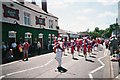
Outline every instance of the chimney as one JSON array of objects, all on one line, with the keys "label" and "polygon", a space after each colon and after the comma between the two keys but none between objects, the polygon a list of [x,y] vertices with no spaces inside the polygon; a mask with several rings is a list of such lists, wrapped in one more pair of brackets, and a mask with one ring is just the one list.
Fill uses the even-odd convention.
[{"label": "chimney", "polygon": [[31,3],[35,5],[36,5],[36,4],[35,0],[31,0],[33,1]]},{"label": "chimney", "polygon": [[47,13],[48,13],[47,10],[47,0],[42,0],[42,10],[43,10]]},{"label": "chimney", "polygon": [[16,0],[22,4],[24,4],[24,0]]}]

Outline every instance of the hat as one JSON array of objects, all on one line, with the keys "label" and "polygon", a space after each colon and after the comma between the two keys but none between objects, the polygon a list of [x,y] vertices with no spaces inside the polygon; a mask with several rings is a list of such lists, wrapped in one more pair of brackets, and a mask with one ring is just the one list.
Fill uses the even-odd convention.
[{"label": "hat", "polygon": [[83,37],[83,39],[87,39],[87,37]]}]

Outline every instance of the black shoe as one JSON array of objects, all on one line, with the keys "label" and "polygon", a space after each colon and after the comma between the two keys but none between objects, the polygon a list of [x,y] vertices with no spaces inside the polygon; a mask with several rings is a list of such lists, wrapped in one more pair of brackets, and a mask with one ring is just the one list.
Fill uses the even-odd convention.
[{"label": "black shoe", "polygon": [[25,60],[28,61],[28,58]]}]

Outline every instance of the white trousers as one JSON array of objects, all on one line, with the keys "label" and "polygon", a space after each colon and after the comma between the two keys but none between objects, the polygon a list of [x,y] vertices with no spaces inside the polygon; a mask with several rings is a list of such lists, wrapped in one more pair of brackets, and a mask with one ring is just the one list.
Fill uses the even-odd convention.
[{"label": "white trousers", "polygon": [[62,51],[57,51],[56,54],[56,59],[58,63],[58,67],[60,67],[62,63]]}]

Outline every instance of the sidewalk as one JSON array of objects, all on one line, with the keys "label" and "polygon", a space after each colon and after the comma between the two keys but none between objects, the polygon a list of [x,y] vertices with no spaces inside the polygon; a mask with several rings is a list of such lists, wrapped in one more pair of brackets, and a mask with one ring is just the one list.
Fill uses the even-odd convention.
[{"label": "sidewalk", "polygon": [[[111,78],[115,78],[115,80],[118,79],[120,79],[120,75],[118,71],[119,71],[119,68],[117,59],[114,57],[110,56],[110,60],[111,66],[110,65],[111,69]],[[110,55],[110,52],[109,53]]]}]

